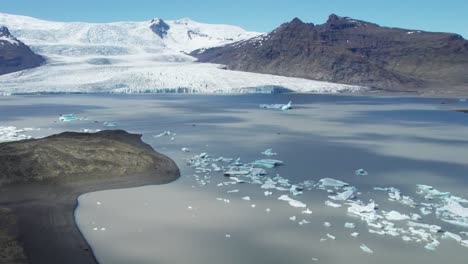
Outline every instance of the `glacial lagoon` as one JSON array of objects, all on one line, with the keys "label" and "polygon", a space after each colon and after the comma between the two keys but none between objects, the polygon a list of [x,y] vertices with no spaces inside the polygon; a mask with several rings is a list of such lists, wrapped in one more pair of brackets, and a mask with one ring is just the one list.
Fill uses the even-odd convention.
[{"label": "glacial lagoon", "polygon": [[[4,138],[40,137],[64,131],[93,131],[107,129],[120,129],[143,134],[143,140],[160,152],[174,159],[181,170],[181,179],[166,185],[103,191],[81,195],[75,214],[76,222],[100,263],[396,263],[466,263],[468,248],[463,241],[468,240],[465,211],[459,208],[439,211],[449,198],[463,207],[468,207],[468,180],[468,115],[451,109],[468,108],[468,102],[459,99],[297,94],[265,95],[60,95],[0,97],[0,134]],[[248,170],[252,167],[262,168],[267,175],[238,175],[224,176],[225,172]],[[248,165],[262,159],[280,160],[284,164],[277,166],[254,166]],[[292,100],[292,110],[260,108],[261,104],[286,104]],[[320,183],[339,181],[348,186],[325,186]],[[62,117],[71,114],[78,118],[64,122]],[[369,217],[377,217],[377,221],[369,221]]]}]

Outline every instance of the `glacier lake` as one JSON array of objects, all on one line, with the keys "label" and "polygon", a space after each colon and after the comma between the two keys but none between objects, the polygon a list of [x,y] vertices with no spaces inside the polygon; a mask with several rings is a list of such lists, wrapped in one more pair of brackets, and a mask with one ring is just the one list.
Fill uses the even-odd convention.
[{"label": "glacier lake", "polygon": [[[41,137],[65,131],[87,131],[118,129],[143,134],[143,140],[156,150],[174,159],[181,170],[181,178],[171,184],[95,192],[81,195],[75,214],[76,223],[100,263],[204,263],[444,263],[465,263],[468,256],[468,180],[468,114],[452,110],[468,107],[466,100],[455,98],[427,98],[300,94],[244,95],[48,95],[0,97],[0,137]],[[252,171],[242,172],[260,159],[279,159],[283,164],[272,168],[262,167],[267,175],[252,175]],[[260,104],[286,104],[290,101],[293,109],[285,110],[259,108]],[[72,114],[82,120],[61,122],[59,116]],[[228,171],[232,177],[224,176]]]}]

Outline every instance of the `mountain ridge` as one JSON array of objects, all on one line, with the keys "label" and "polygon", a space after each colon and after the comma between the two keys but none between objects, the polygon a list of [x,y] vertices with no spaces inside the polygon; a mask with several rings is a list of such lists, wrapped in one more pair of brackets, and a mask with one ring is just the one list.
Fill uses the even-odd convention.
[{"label": "mountain ridge", "polygon": [[382,27],[377,24],[332,14],[324,24],[303,23],[298,17],[288,23],[284,23],[270,33],[219,47],[195,51],[190,54],[197,57],[199,62],[216,63],[226,65],[228,69],[311,79],[315,80],[372,87],[381,89],[411,91],[428,90],[445,85],[462,89],[468,85],[468,75],[465,71],[468,67],[468,41],[458,34],[429,32],[386,27]]},{"label": "mountain ridge", "polygon": [[0,75],[37,67],[45,62],[44,58],[34,53],[29,47],[12,35],[7,27],[0,25]]}]

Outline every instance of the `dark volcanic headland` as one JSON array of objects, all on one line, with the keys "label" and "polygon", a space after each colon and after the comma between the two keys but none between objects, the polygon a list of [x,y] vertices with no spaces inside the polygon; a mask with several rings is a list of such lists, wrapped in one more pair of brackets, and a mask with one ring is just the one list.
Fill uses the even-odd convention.
[{"label": "dark volcanic headland", "polygon": [[0,26],[0,75],[14,72],[32,68],[37,67],[44,63],[46,61],[43,57],[36,54],[26,45],[22,42],[14,37],[5,26]]},{"label": "dark volcanic headland", "polygon": [[191,55],[197,57],[199,62],[217,63],[227,65],[226,69],[280,75],[370,87],[392,91],[408,91],[428,93],[435,90],[439,94],[468,90],[468,41],[459,35],[447,33],[438,33],[387,27],[383,27],[376,24],[331,14],[325,24],[317,25],[306,23],[297,18],[281,26],[269,33],[247,40],[219,47],[193,51]]},{"label": "dark volcanic headland", "polygon": [[101,190],[132,187],[154,184],[163,184],[176,180],[180,175],[178,167],[170,158],[156,152],[148,145],[141,141],[141,135],[132,134],[119,130],[114,131],[104,131],[93,134],[68,132],[41,139],[27,140],[0,144],[0,263],[96,263],[91,251],[75,224],[74,215],[77,197],[84,193]]}]

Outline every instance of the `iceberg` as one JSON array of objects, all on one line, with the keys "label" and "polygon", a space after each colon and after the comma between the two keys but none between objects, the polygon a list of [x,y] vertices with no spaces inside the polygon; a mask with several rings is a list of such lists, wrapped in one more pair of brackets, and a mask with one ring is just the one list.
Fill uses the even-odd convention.
[{"label": "iceberg", "polygon": [[383,214],[387,220],[394,221],[401,221],[410,219],[410,217],[408,215],[402,214],[396,211],[391,211],[389,212],[384,212]]},{"label": "iceberg", "polygon": [[290,206],[295,207],[301,208],[305,208],[308,206],[302,202],[295,200],[291,198],[287,195],[282,195],[277,199],[280,200],[285,201],[289,203]]},{"label": "iceberg", "polygon": [[327,206],[337,208],[339,208],[343,206],[340,204],[334,203],[330,201],[326,200],[324,204]]},{"label": "iceberg", "polygon": [[59,116],[59,120],[63,122],[68,122],[84,120],[84,118],[80,118],[75,116],[76,115],[70,114],[64,114],[66,115],[61,115]]},{"label": "iceberg", "polygon": [[369,173],[365,170],[363,169],[359,169],[355,171],[355,175],[358,176],[367,176],[368,174]]},{"label": "iceberg", "polygon": [[373,254],[373,250],[372,250],[364,244],[360,244],[362,245],[360,247],[362,251],[369,254]]},{"label": "iceberg", "polygon": [[269,109],[274,109],[283,110],[283,111],[292,109],[292,101],[291,101],[287,104],[262,104],[261,103],[260,108]]},{"label": "iceberg", "polygon": [[345,201],[351,198],[353,198],[355,190],[355,188],[351,188],[347,190],[334,196],[328,196],[330,199],[338,201]]},{"label": "iceberg", "polygon": [[260,159],[262,160],[257,160],[252,163],[252,165],[261,166],[267,168],[273,168],[279,165],[282,165],[283,163],[283,162],[279,160],[269,159]]},{"label": "iceberg", "polygon": [[272,149],[268,149],[260,153],[266,156],[274,156],[278,154],[276,153],[274,153]]},{"label": "iceberg", "polygon": [[319,181],[317,184],[319,188],[331,188],[329,187],[341,188],[349,185],[349,184],[339,180],[328,178],[324,178],[320,180]]},{"label": "iceberg", "polygon": [[176,134],[177,133],[173,133],[170,131],[165,131],[162,133],[154,136],[154,138],[157,138],[165,136],[175,136]]},{"label": "iceberg", "polygon": [[107,122],[107,121],[103,123],[103,126],[108,127],[116,127],[117,125],[117,123],[115,122]]},{"label": "iceberg", "polygon": [[436,250],[436,249],[440,244],[440,242],[439,241],[434,239],[431,243],[429,243],[424,247],[427,249],[432,251]]}]

